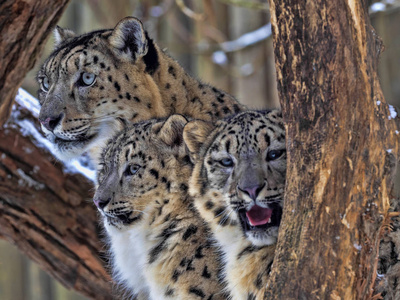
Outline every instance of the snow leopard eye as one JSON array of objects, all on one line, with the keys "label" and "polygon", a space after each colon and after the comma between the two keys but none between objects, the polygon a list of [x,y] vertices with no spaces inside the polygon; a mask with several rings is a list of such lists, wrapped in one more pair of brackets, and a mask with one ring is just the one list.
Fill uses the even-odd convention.
[{"label": "snow leopard eye", "polygon": [[41,88],[44,92],[48,92],[49,88],[49,81],[47,76],[43,76],[41,80]]},{"label": "snow leopard eye", "polygon": [[137,164],[132,164],[134,165],[128,165],[125,170],[124,173],[125,176],[131,176],[137,173],[141,167],[141,166]]},{"label": "snow leopard eye", "polygon": [[282,156],[285,152],[285,150],[272,150],[267,153],[267,157],[266,160],[269,161],[275,160]]},{"label": "snow leopard eye", "polygon": [[224,158],[218,162],[220,163],[220,164],[225,167],[232,167],[234,163],[232,159],[230,158]]},{"label": "snow leopard eye", "polygon": [[81,79],[84,85],[89,86],[93,84],[95,82],[96,76],[95,74],[91,73],[84,72],[83,74],[82,72]]}]

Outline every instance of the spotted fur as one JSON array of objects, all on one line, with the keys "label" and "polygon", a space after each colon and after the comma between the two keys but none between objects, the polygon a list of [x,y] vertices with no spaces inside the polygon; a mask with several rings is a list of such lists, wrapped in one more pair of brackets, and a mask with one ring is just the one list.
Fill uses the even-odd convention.
[{"label": "spotted fur", "polygon": [[[286,168],[285,133],[280,112],[276,110],[267,112],[247,111],[223,121],[218,121],[215,125],[204,121],[191,121],[184,128],[184,140],[190,151],[195,165],[190,182],[190,194],[195,198],[195,206],[208,225],[224,253],[224,274],[232,299],[264,299],[266,284],[273,260],[282,210]],[[250,222],[261,222],[254,225]]]},{"label": "spotted fur", "polygon": [[165,121],[150,120],[131,125],[109,143],[102,156],[98,182],[99,186],[94,197],[95,202],[104,219],[104,226],[109,236],[111,252],[113,257],[116,281],[135,294],[139,293],[143,299],[226,299],[224,287],[219,278],[220,262],[217,250],[209,241],[209,231],[193,206],[193,200],[188,193],[188,181],[193,167],[183,142],[182,133],[187,120],[182,115],[173,115]]},{"label": "spotted fur", "polygon": [[203,83],[189,75],[176,61],[171,58],[148,36],[139,20],[131,16],[120,21],[114,29],[94,31],[83,35],[76,35],[71,31],[57,27],[55,31],[56,41],[55,49],[45,62],[38,73],[37,78],[40,85],[38,96],[42,106],[39,118],[47,138],[54,144],[58,157],[62,159],[77,157],[87,150],[91,151],[91,157],[96,160],[105,142],[122,128],[123,124],[154,118],[165,117],[177,113],[206,120],[215,120],[242,111],[243,107],[233,97],[218,89]]}]

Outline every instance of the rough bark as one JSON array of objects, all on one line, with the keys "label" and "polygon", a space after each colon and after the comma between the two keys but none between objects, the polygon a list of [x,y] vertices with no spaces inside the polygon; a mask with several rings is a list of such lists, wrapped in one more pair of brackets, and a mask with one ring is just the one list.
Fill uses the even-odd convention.
[{"label": "rough bark", "polygon": [[379,244],[383,228],[390,222],[388,213],[393,172],[398,158],[399,148],[396,122],[381,92],[377,74],[377,64],[382,45],[370,24],[365,2],[355,0],[319,1],[270,0],[271,13],[279,94],[286,126],[288,152],[287,181],[284,212],[277,250],[269,284],[268,299],[368,299],[373,293]]},{"label": "rough bark", "polygon": [[8,119],[17,90],[26,74],[33,67],[39,53],[42,49],[49,34],[56,24],[69,0],[5,0],[0,2],[0,67],[0,127]]},{"label": "rough bark", "polygon": [[69,289],[73,289],[90,298],[97,299],[111,299],[111,281],[104,267],[105,263],[101,258],[104,247],[99,238],[98,220],[95,208],[91,201],[93,190],[93,184],[80,174],[64,174],[62,164],[56,162],[52,155],[45,150],[37,147],[33,138],[25,133],[27,128],[21,128],[21,120],[27,121],[31,119],[31,124],[37,123],[27,110],[18,110],[9,120],[0,131],[0,236],[11,242]]}]

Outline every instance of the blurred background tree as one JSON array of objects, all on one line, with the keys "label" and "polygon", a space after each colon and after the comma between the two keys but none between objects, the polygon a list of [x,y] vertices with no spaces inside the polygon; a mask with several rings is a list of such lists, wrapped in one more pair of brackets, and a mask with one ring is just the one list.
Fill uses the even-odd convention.
[{"label": "blurred background tree", "polygon": [[[163,47],[190,73],[234,95],[243,103],[252,108],[279,107],[276,87],[275,69],[267,1],[258,0],[205,0],[201,1],[187,0],[129,0],[121,1],[97,0],[72,0],[59,23],[60,26],[69,28],[80,34],[96,29],[113,27],[123,17],[131,15],[141,19],[152,38]],[[5,300],[12,299],[49,299],[60,300],[85,299],[83,297],[65,289],[37,266],[18,252],[16,248],[6,242],[0,241],[0,298]],[[383,40],[386,49],[381,58],[379,69],[382,87],[387,103],[400,107],[400,19],[400,0],[370,1],[370,14],[373,25]],[[22,86],[35,96],[38,88],[35,77],[38,67],[53,49],[53,39],[50,38],[43,53],[34,70],[28,73]],[[400,186],[398,179],[396,187]]]}]

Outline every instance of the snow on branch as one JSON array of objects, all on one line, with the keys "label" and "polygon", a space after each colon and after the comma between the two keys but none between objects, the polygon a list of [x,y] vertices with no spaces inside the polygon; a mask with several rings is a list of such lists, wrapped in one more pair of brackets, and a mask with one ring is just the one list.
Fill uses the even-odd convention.
[{"label": "snow on branch", "polygon": [[[14,105],[11,116],[17,125],[18,124],[21,128],[21,134],[24,136],[30,136],[34,140],[34,144],[38,147],[46,150],[55,156],[55,150],[53,144],[46,139],[31,120],[18,118],[19,113],[18,108]],[[95,183],[96,177],[96,173],[94,169],[89,166],[88,160],[84,157],[76,159],[72,160],[63,163],[64,167],[64,172],[71,174],[75,174],[77,173],[81,174]],[[19,87],[18,93],[15,100],[16,100],[17,104],[31,112],[34,117],[38,118],[40,110],[40,105],[38,100],[23,89]]]},{"label": "snow on branch", "polygon": [[378,1],[372,4],[371,5],[369,8],[369,13],[372,14],[379,12],[386,11],[391,9],[395,9],[400,7],[400,1],[398,0],[385,0],[381,1]]},{"label": "snow on branch", "polygon": [[216,51],[212,54],[212,59],[214,63],[221,65],[225,65],[228,60],[226,53],[238,51],[255,44],[265,40],[270,37],[272,33],[271,30],[271,24],[269,23],[251,32],[249,32],[232,41],[227,41],[219,44],[222,50]]}]

